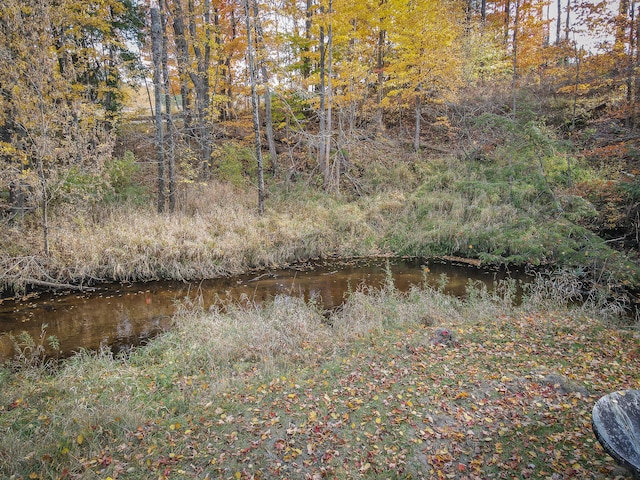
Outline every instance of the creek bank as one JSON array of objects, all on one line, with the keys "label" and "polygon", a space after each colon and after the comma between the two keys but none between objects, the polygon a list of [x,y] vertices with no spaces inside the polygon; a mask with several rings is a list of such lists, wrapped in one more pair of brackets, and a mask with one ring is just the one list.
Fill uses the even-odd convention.
[{"label": "creek bank", "polygon": [[369,258],[361,258],[316,260],[273,269],[261,268],[241,275],[191,282],[164,281],[124,284],[108,284],[96,286],[94,292],[47,292],[29,295],[18,300],[8,300],[0,304],[0,334],[5,333],[4,342],[0,336],[0,357],[8,358],[12,349],[8,334],[16,336],[24,330],[33,338],[39,338],[44,327],[48,335],[54,335],[60,344],[58,353],[49,349],[50,354],[66,356],[82,347],[93,351],[105,346],[118,351],[140,343],[170,328],[177,303],[198,304],[204,309],[223,308],[228,304],[261,305],[278,296],[302,298],[306,302],[312,302],[327,312],[341,306],[351,292],[359,288],[380,288],[390,281],[400,291],[405,292],[415,286],[429,286],[458,297],[464,296],[469,285],[482,286],[491,292],[497,281],[511,279],[516,289],[518,282],[529,282],[533,278],[521,269],[483,268],[458,260],[383,257]]},{"label": "creek bank", "polygon": [[126,280],[115,278],[97,278],[90,276],[79,278],[72,277],[63,281],[55,282],[50,274],[45,275],[51,280],[45,280],[30,278],[24,279],[24,284],[19,293],[7,283],[0,290],[0,303],[7,301],[22,301],[35,298],[42,294],[53,293],[64,295],[75,293],[89,293],[111,288],[114,285],[138,284],[167,281],[167,282],[178,281],[188,283],[194,283],[232,277],[241,276],[258,275],[252,281],[271,275],[271,271],[285,269],[304,270],[326,262],[335,263],[336,265],[390,259],[420,260],[426,262],[439,262],[448,263],[452,266],[471,266],[484,269],[488,271],[511,270],[523,272],[532,267],[528,265],[485,263],[478,259],[447,255],[429,258],[406,256],[398,256],[390,253],[383,255],[353,256],[333,256],[309,258],[270,266],[265,265],[250,267],[240,270],[222,271],[219,275],[199,278],[170,277],[130,278]]}]

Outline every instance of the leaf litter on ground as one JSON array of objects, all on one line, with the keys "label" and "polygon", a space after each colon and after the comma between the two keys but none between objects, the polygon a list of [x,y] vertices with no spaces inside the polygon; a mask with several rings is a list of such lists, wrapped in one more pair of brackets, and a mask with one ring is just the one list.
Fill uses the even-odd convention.
[{"label": "leaf litter on ground", "polygon": [[[24,373],[2,375],[0,442],[1,473],[8,478],[227,478],[231,479],[412,478],[482,479],[486,478],[601,479],[625,475],[600,447],[591,430],[591,408],[599,397],[612,391],[640,387],[640,343],[637,330],[619,328],[584,310],[508,308],[496,303],[481,306],[443,300],[438,292],[428,291],[403,296],[389,291],[353,296],[346,307],[321,325],[322,330],[343,329],[358,316],[372,317],[351,339],[343,335],[314,344],[313,339],[291,346],[292,350],[311,350],[314,355],[291,352],[290,362],[264,368],[265,357],[231,356],[228,372],[195,358],[206,345],[192,345],[189,351],[171,350],[180,335],[153,341],[144,355],[135,353],[126,358],[87,357],[77,365],[30,382]],[[455,335],[456,342],[448,345],[431,342],[436,327],[445,327]],[[198,318],[210,318],[211,313],[199,312]]]}]

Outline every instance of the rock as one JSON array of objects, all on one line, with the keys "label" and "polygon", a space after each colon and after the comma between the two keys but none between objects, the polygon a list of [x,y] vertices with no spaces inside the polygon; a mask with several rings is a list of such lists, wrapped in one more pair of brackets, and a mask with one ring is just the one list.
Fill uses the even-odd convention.
[{"label": "rock", "polygon": [[581,395],[588,396],[589,392],[586,388],[579,384],[561,375],[554,373],[549,373],[542,378],[542,383],[547,384],[552,386],[560,393],[564,395],[575,393],[580,393]]},{"label": "rock", "polygon": [[592,414],[592,425],[594,433],[606,452],[620,464],[629,470],[635,479],[640,479],[640,390],[627,390],[616,392],[606,395],[598,400],[594,406]]},{"label": "rock", "polygon": [[440,345],[451,346],[457,344],[457,341],[456,341],[452,331],[450,329],[439,327],[435,331],[431,339],[431,345]]}]

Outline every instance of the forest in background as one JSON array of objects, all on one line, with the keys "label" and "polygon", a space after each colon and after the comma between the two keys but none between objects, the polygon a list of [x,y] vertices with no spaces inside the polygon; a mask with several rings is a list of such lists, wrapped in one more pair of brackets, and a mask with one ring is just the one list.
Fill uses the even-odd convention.
[{"label": "forest in background", "polygon": [[[633,286],[638,281],[637,251],[640,236],[638,138],[640,12],[634,0],[608,1],[483,0],[267,1],[164,0],[150,3],[131,0],[6,0],[0,10],[0,209],[3,228],[1,256],[3,289],[107,280],[198,277],[325,254],[450,254],[495,263],[559,264],[590,271],[590,277]],[[235,250],[219,238],[232,229],[238,243],[264,243],[283,252],[270,256],[259,249],[236,249],[242,260],[223,260]],[[111,245],[100,244],[91,234],[102,236],[116,225],[140,229],[145,239],[113,233]],[[209,208],[215,219],[201,237],[196,217]],[[249,221],[229,209],[235,204],[256,213]],[[101,246],[83,256],[76,245],[83,241]],[[322,219],[326,230],[314,231],[304,217]],[[168,245],[149,239],[160,232],[172,238]],[[157,265],[137,261],[141,257],[159,257]],[[249,233],[232,222],[252,225]],[[174,216],[150,217],[152,211]]]}]

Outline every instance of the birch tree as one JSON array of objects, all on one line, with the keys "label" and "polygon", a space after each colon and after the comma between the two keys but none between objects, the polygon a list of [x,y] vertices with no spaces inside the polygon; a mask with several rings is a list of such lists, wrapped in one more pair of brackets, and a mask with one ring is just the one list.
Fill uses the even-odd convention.
[{"label": "birch tree", "polygon": [[158,192],[157,201],[157,210],[159,214],[164,211],[166,199],[165,184],[165,166],[164,143],[164,136],[162,114],[162,93],[163,89],[162,72],[162,33],[161,16],[157,5],[150,8],[153,74],[155,117],[155,139],[157,170],[157,188]]},{"label": "birch tree", "polygon": [[168,170],[168,189],[169,211],[174,213],[176,204],[176,188],[175,145],[177,133],[173,119],[172,108],[172,100],[168,62],[168,48],[167,21],[165,13],[161,12],[160,16],[162,33],[162,50],[161,55],[162,77],[164,100],[166,131],[166,140],[165,159]]},{"label": "birch tree", "polygon": [[247,42],[247,62],[251,92],[252,115],[254,134],[254,141],[258,172],[258,210],[261,215],[264,213],[264,177],[260,128],[259,105],[257,86],[256,55],[254,42],[255,30],[255,19],[252,15],[253,9],[250,5],[250,0],[244,0],[244,9],[246,26]]}]

